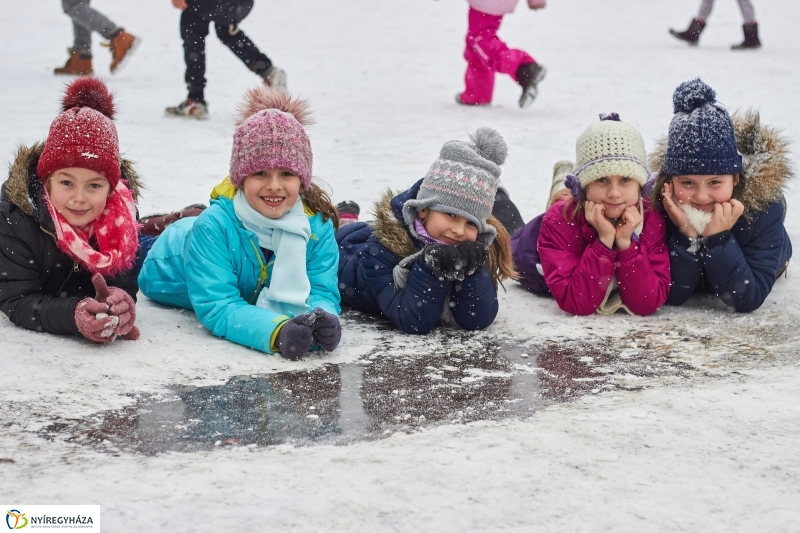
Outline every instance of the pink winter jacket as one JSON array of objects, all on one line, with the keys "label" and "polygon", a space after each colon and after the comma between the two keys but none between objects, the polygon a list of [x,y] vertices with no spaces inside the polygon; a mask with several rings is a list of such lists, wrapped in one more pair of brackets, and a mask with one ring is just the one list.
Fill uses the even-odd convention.
[{"label": "pink winter jacket", "polygon": [[501,16],[513,12],[519,0],[468,0],[470,7],[483,13],[496,16]]},{"label": "pink winter jacket", "polygon": [[645,199],[643,228],[638,243],[633,241],[629,249],[622,251],[607,248],[598,238],[597,232],[586,220],[582,210],[578,212],[574,221],[570,222],[563,215],[565,200],[560,200],[550,207],[543,219],[538,240],[540,260],[546,283],[560,308],[566,312],[578,315],[589,315],[595,312],[603,301],[612,276],[616,275],[622,300],[632,313],[642,316],[652,314],[665,303],[670,287],[670,262],[665,233],[665,221],[661,214],[649,208],[649,202]]}]

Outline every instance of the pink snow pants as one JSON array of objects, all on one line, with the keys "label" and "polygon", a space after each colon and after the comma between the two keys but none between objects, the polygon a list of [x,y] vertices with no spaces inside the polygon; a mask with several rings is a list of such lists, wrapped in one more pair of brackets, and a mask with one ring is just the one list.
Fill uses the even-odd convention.
[{"label": "pink snow pants", "polygon": [[470,8],[469,15],[468,31],[464,56],[468,63],[468,67],[465,76],[466,90],[460,95],[463,102],[469,104],[485,104],[491,101],[493,92],[495,72],[508,74],[517,82],[516,72],[519,66],[526,63],[535,63],[534,59],[524,51],[510,48],[496,36],[502,20],[502,16],[489,15]]}]

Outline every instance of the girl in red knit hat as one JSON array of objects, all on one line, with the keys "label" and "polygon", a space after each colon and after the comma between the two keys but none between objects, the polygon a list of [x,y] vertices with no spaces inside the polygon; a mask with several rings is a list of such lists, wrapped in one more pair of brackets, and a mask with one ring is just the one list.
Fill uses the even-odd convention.
[{"label": "girl in red knit hat", "polygon": [[52,122],[46,142],[20,148],[0,193],[0,308],[14,324],[32,330],[58,334],[81,335],[97,343],[109,343],[119,336],[134,340],[140,333],[134,324],[138,274],[137,255],[139,250],[137,213],[135,204],[140,182],[130,162],[120,159],[117,134],[113,121],[114,111],[113,99],[106,86],[97,78],[81,78],[69,85],[62,100],[62,113]]}]

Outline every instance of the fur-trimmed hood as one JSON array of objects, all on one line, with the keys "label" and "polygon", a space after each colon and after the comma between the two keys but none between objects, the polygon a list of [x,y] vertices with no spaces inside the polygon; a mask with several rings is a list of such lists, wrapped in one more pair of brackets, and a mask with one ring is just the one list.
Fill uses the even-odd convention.
[{"label": "fur-trimmed hood", "polygon": [[[41,223],[44,218],[49,219],[47,209],[43,207],[42,192],[43,186],[37,175],[36,168],[44,147],[44,143],[36,143],[31,146],[20,146],[14,160],[9,167],[9,174],[7,180],[2,186],[2,199],[7,199],[15,205],[24,213],[35,218]],[[121,174],[136,201],[140,191],[143,187],[139,176],[134,169],[133,164],[130,160],[121,159]]]},{"label": "fur-trimmed hood", "polygon": [[[744,112],[737,112],[732,115],[734,125],[737,148],[743,157],[743,168],[738,185],[734,189],[733,196],[744,204],[746,216],[762,211],[770,204],[780,199],[789,180],[794,177],[794,170],[788,158],[788,140],[775,128],[762,124],[758,112],[752,109]],[[661,173],[667,146],[667,136],[657,142],[656,147],[649,157],[649,163],[652,171],[660,174],[654,188],[654,203],[660,207],[660,192],[665,181],[671,177]]]}]

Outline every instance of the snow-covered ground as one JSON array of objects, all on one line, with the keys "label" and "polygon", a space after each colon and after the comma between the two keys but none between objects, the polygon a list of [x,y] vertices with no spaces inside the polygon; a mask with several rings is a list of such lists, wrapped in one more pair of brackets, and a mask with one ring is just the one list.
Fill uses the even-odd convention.
[{"label": "snow-covered ground", "polygon": [[[528,346],[532,353],[552,343],[603,346],[603,361],[584,358],[580,362],[610,375],[600,392],[540,410],[530,419],[447,424],[343,446],[220,447],[207,451],[148,455],[109,451],[43,438],[42,427],[134,404],[134,394],[164,392],[166,387],[218,385],[234,377],[352,363],[371,356],[406,357],[416,349],[435,353],[444,336],[415,339],[348,317],[342,345],[335,353],[293,362],[248,350],[208,335],[192,314],[164,308],[142,298],[137,310],[142,339],[100,347],[78,340],[21,331],[0,318],[0,499],[7,504],[100,504],[106,531],[318,530],[512,530],[639,531],[644,530],[797,531],[800,527],[800,391],[797,387],[800,295],[792,268],[759,311],[748,315],[730,315],[712,298],[698,298],[682,308],[665,308],[651,317],[571,317],[559,311],[551,299],[534,297],[513,284],[501,296],[501,312],[492,328],[474,337]],[[493,107],[463,109],[452,102],[462,80],[466,3],[461,0],[371,0],[280,2],[260,0],[242,27],[289,76],[290,90],[311,100],[318,124],[309,129],[315,154],[315,175],[330,184],[336,200],[351,198],[366,208],[387,187],[402,189],[423,175],[443,144],[486,124],[500,130],[510,145],[502,179],[527,220],[543,209],[553,162],[574,156],[574,139],[601,112],[614,111],[641,130],[649,147],[665,133],[672,115],[671,94],[676,84],[700,75],[729,109],[757,107],[764,120],[800,140],[800,106],[796,97],[799,3],[782,0],[759,0],[755,5],[765,48],[756,52],[730,52],[729,45],[742,39],[737,3],[718,1],[698,48],[691,49],[667,35],[667,27],[685,27],[697,8],[697,1],[553,0],[545,11],[531,12],[521,6],[505,22],[500,34],[511,44],[525,49],[550,69],[538,99],[527,111],[516,108],[518,88],[507,79],[498,79]],[[164,118],[162,109],[185,98],[177,12],[168,0],[92,1],[93,5],[145,41],[124,71],[108,76],[108,52],[95,43],[95,67],[117,94],[122,152],[135,161],[148,186],[139,208],[144,215],[206,200],[210,188],[226,174],[233,130],[231,115],[242,92],[258,82],[211,34],[207,47],[211,121],[189,122]],[[0,153],[9,162],[16,146],[43,139],[57,111],[64,80],[51,75],[71,41],[71,26],[55,0],[32,9],[31,2],[6,2],[0,24]],[[794,242],[800,244],[800,193],[796,184],[789,192],[786,225]]]}]

